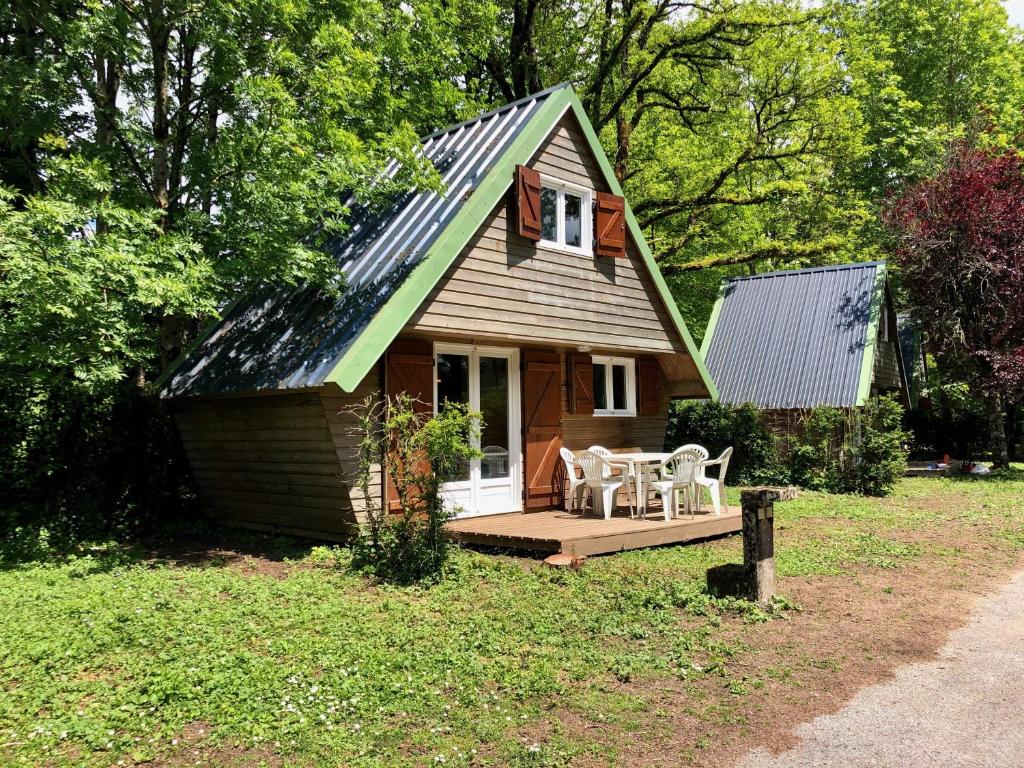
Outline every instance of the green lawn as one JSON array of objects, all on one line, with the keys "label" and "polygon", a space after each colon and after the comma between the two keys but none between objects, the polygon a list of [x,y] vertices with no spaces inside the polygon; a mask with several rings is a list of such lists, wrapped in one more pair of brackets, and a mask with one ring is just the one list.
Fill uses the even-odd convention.
[{"label": "green lawn", "polygon": [[[732,694],[741,695],[761,683],[736,669],[748,648],[726,625],[785,619],[785,599],[774,617],[742,602],[709,600],[702,587],[707,567],[741,559],[738,536],[701,545],[663,548],[592,559],[580,572],[555,571],[528,561],[461,551],[440,583],[425,589],[380,587],[348,571],[346,551],[240,535],[238,547],[268,546],[293,558],[265,573],[261,558],[206,558],[189,565],[111,544],[80,548],[71,556],[26,552],[9,542],[0,562],[0,672],[6,694],[0,700],[0,752],[6,764],[105,765],[145,762],[338,766],[448,765],[557,766],[581,759],[593,764],[615,764],[616,749],[564,724],[554,708],[626,730],[647,704],[607,682],[717,677]],[[888,500],[807,494],[777,509],[779,574],[829,577],[851,568],[898,568],[921,557],[957,558],[957,544],[919,534],[958,527],[1012,560],[1024,546],[1024,468],[1000,476],[973,480],[907,479]]]}]

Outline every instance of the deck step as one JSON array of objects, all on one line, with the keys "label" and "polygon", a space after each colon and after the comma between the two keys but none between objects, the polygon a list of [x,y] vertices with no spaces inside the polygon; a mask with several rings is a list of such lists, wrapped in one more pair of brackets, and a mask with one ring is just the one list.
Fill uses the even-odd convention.
[{"label": "deck step", "polygon": [[448,523],[448,529],[455,539],[463,543],[544,552],[559,552],[580,557],[669,544],[682,543],[740,531],[742,527],[740,511],[737,506],[716,517],[712,512],[702,512],[691,519],[687,517],[666,521],[659,515],[651,515],[644,519],[634,519],[621,514],[609,520],[588,516],[583,518],[560,509],[524,513],[512,513],[456,520]]}]

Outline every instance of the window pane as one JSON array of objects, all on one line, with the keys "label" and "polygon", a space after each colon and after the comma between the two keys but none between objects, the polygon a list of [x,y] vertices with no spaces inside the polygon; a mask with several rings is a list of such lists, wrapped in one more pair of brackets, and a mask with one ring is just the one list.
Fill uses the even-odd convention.
[{"label": "window pane", "polygon": [[593,366],[593,386],[594,406],[595,410],[604,410],[608,409],[605,374],[605,364],[595,363]]},{"label": "window pane", "polygon": [[543,239],[553,241],[557,241],[557,199],[558,195],[556,190],[542,186],[541,195],[541,234]]},{"label": "window pane", "polygon": [[626,386],[626,367],[622,365],[612,365],[612,374],[613,408],[618,411],[627,409]]},{"label": "window pane", "polygon": [[568,193],[565,193],[565,245],[580,247],[582,240],[581,228],[582,226],[582,200],[580,196]]},{"label": "window pane", "polygon": [[[442,410],[447,402],[469,404],[469,359],[468,355],[452,354],[439,354],[437,358],[438,396],[438,411]],[[447,481],[469,480],[470,470],[469,462],[461,462],[458,468],[443,479]]]},{"label": "window pane", "polygon": [[438,402],[439,408],[447,401],[455,403],[469,404],[469,359],[467,355],[455,354],[439,354],[437,361],[438,389]]},{"label": "window pane", "polygon": [[484,423],[481,435],[481,447],[484,455],[481,461],[481,479],[509,477],[509,442],[508,407],[509,401],[508,378],[508,358],[480,357],[480,409]]}]

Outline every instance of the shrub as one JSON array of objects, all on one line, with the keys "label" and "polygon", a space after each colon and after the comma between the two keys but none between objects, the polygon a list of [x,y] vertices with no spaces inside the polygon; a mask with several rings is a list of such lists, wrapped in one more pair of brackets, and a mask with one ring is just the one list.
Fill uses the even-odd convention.
[{"label": "shrub", "polygon": [[854,490],[867,495],[876,496],[887,495],[906,470],[907,453],[905,447],[912,435],[902,429],[903,408],[894,396],[883,396],[869,400],[863,414],[860,438],[853,448],[854,459]]},{"label": "shrub", "polygon": [[792,438],[789,462],[792,481],[802,487],[836,493],[854,492],[881,497],[890,492],[898,479],[905,472],[907,453],[904,445],[911,436],[902,429],[903,408],[895,397],[888,395],[870,399],[862,414],[825,406],[814,408],[802,425],[801,432]]},{"label": "shrub", "polygon": [[847,450],[846,439],[852,430],[847,411],[826,405],[812,409],[799,430],[790,440],[789,467],[792,482],[804,488],[833,492],[843,492],[848,490],[849,464],[852,458]]},{"label": "shrub", "polygon": [[779,461],[773,437],[762,423],[757,410],[752,404],[732,406],[710,401],[678,401],[673,403],[666,432],[666,450],[672,450],[688,443],[697,443],[706,447],[714,458],[730,445],[734,451],[729,467],[727,481],[736,484],[765,484],[787,482],[786,473]]},{"label": "shrub", "polygon": [[17,529],[32,531],[47,530],[56,546],[72,545],[77,541],[109,537],[134,537],[172,517],[179,518],[196,512],[181,444],[165,404],[144,394],[133,381],[122,381],[96,391],[64,383],[58,378],[41,382],[28,378],[16,379],[0,376],[0,535],[7,536]]},{"label": "shrub", "polygon": [[[442,484],[459,472],[466,462],[481,455],[473,446],[481,426],[480,415],[461,404],[447,403],[437,415],[423,413],[407,395],[399,395],[382,401],[371,397],[355,409],[360,440],[357,484],[366,502],[366,520],[356,544],[354,562],[356,566],[370,570],[380,579],[400,583],[410,583],[436,576],[446,561],[450,546],[443,527],[454,511],[445,507],[441,492]],[[371,493],[375,469],[383,466],[398,501],[398,510],[390,510],[388,502],[377,503]]]}]

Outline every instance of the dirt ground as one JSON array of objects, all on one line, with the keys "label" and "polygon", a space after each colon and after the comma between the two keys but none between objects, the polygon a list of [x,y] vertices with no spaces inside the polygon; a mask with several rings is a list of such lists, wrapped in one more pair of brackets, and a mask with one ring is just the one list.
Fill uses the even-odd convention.
[{"label": "dirt ground", "polygon": [[[744,669],[758,686],[737,696],[709,677],[696,684],[669,678],[658,680],[653,690],[649,682],[620,685],[623,693],[647,698],[655,715],[636,732],[622,733],[564,712],[563,723],[568,730],[586,728],[601,742],[615,743],[622,765],[655,767],[697,763],[706,768],[731,766],[753,748],[762,747],[774,754],[793,747],[798,741],[792,730],[799,724],[840,710],[860,689],[892,678],[898,666],[935,658],[950,632],[964,623],[977,599],[1002,586],[1014,570],[1024,566],[1024,558],[1014,557],[972,539],[969,530],[960,530],[957,540],[964,553],[958,558],[922,558],[898,569],[856,568],[838,576],[783,579],[781,588],[801,609],[786,614],[788,618],[755,625],[734,624],[729,634],[751,649],[742,658],[730,660],[730,667]],[[957,532],[950,530],[941,538],[949,538]]]}]

